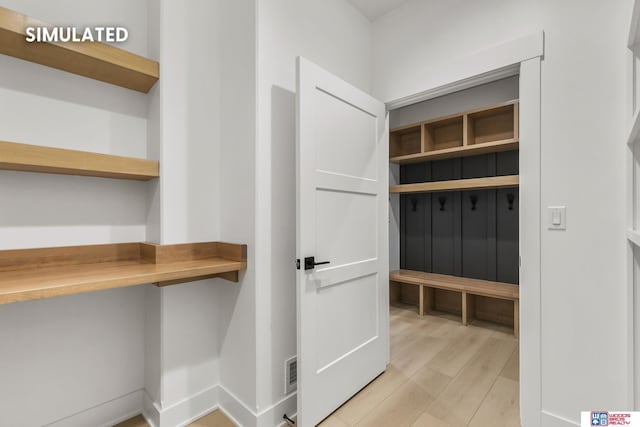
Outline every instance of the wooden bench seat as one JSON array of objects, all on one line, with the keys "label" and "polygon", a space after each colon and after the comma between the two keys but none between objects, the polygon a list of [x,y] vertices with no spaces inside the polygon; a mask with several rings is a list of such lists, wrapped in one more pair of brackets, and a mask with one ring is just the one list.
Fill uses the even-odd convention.
[{"label": "wooden bench seat", "polygon": [[513,301],[513,321],[514,335],[518,338],[519,324],[519,285],[446,275],[408,270],[395,270],[390,273],[390,283],[401,283],[419,286],[419,295],[418,300],[420,317],[433,309],[435,296],[433,290],[438,289],[461,293],[461,305],[460,310],[462,317],[462,324],[467,325],[475,316],[475,300],[474,296]]}]

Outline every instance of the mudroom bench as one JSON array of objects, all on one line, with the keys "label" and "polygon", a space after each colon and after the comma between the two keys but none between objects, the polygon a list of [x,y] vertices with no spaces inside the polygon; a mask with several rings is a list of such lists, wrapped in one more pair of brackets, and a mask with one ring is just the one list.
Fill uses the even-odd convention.
[{"label": "mudroom bench", "polygon": [[[519,286],[513,284],[409,270],[395,270],[390,273],[390,296],[391,302],[417,303],[420,317],[433,310],[442,311],[461,315],[463,325],[467,325],[475,319],[491,321],[497,323],[513,326],[514,336],[518,338],[519,330]],[[414,285],[414,293],[404,285]]]}]

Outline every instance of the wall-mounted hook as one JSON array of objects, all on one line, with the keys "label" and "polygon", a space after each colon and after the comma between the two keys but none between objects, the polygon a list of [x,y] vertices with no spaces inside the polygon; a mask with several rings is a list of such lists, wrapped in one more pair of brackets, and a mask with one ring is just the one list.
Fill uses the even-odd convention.
[{"label": "wall-mounted hook", "polygon": [[440,205],[440,211],[444,211],[445,210],[444,208],[446,200],[446,198],[445,196],[441,196],[437,198],[439,199],[438,200]]},{"label": "wall-mounted hook", "polygon": [[513,206],[515,198],[514,194],[513,193],[509,193],[507,194],[508,208],[509,210],[513,210]]},{"label": "wall-mounted hook", "polygon": [[411,210],[414,212],[418,211],[417,210],[417,206],[418,200],[416,198],[412,198],[410,199],[411,205]]},{"label": "wall-mounted hook", "polygon": [[472,195],[470,196],[471,206],[471,210],[474,211],[476,210],[476,207],[478,199],[477,195]]}]

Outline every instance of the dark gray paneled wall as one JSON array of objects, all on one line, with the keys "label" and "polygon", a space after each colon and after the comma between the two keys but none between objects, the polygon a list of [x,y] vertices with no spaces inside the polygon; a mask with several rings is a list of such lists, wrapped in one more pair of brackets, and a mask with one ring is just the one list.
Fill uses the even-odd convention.
[{"label": "dark gray paneled wall", "polygon": [[[512,283],[518,283],[518,188],[444,192],[424,194],[403,194],[400,198],[400,268]],[[406,165],[400,166],[400,180],[401,184],[481,177],[518,174],[518,151]]]}]

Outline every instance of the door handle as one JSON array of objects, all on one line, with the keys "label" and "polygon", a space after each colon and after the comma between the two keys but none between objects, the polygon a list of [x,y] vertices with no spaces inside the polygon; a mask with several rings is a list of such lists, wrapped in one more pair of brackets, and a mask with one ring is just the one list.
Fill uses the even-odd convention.
[{"label": "door handle", "polygon": [[330,264],[330,261],[316,262],[315,261],[315,257],[311,256],[313,257],[306,257],[304,260],[304,269],[306,270],[310,270],[315,268],[315,266],[319,265]]}]

